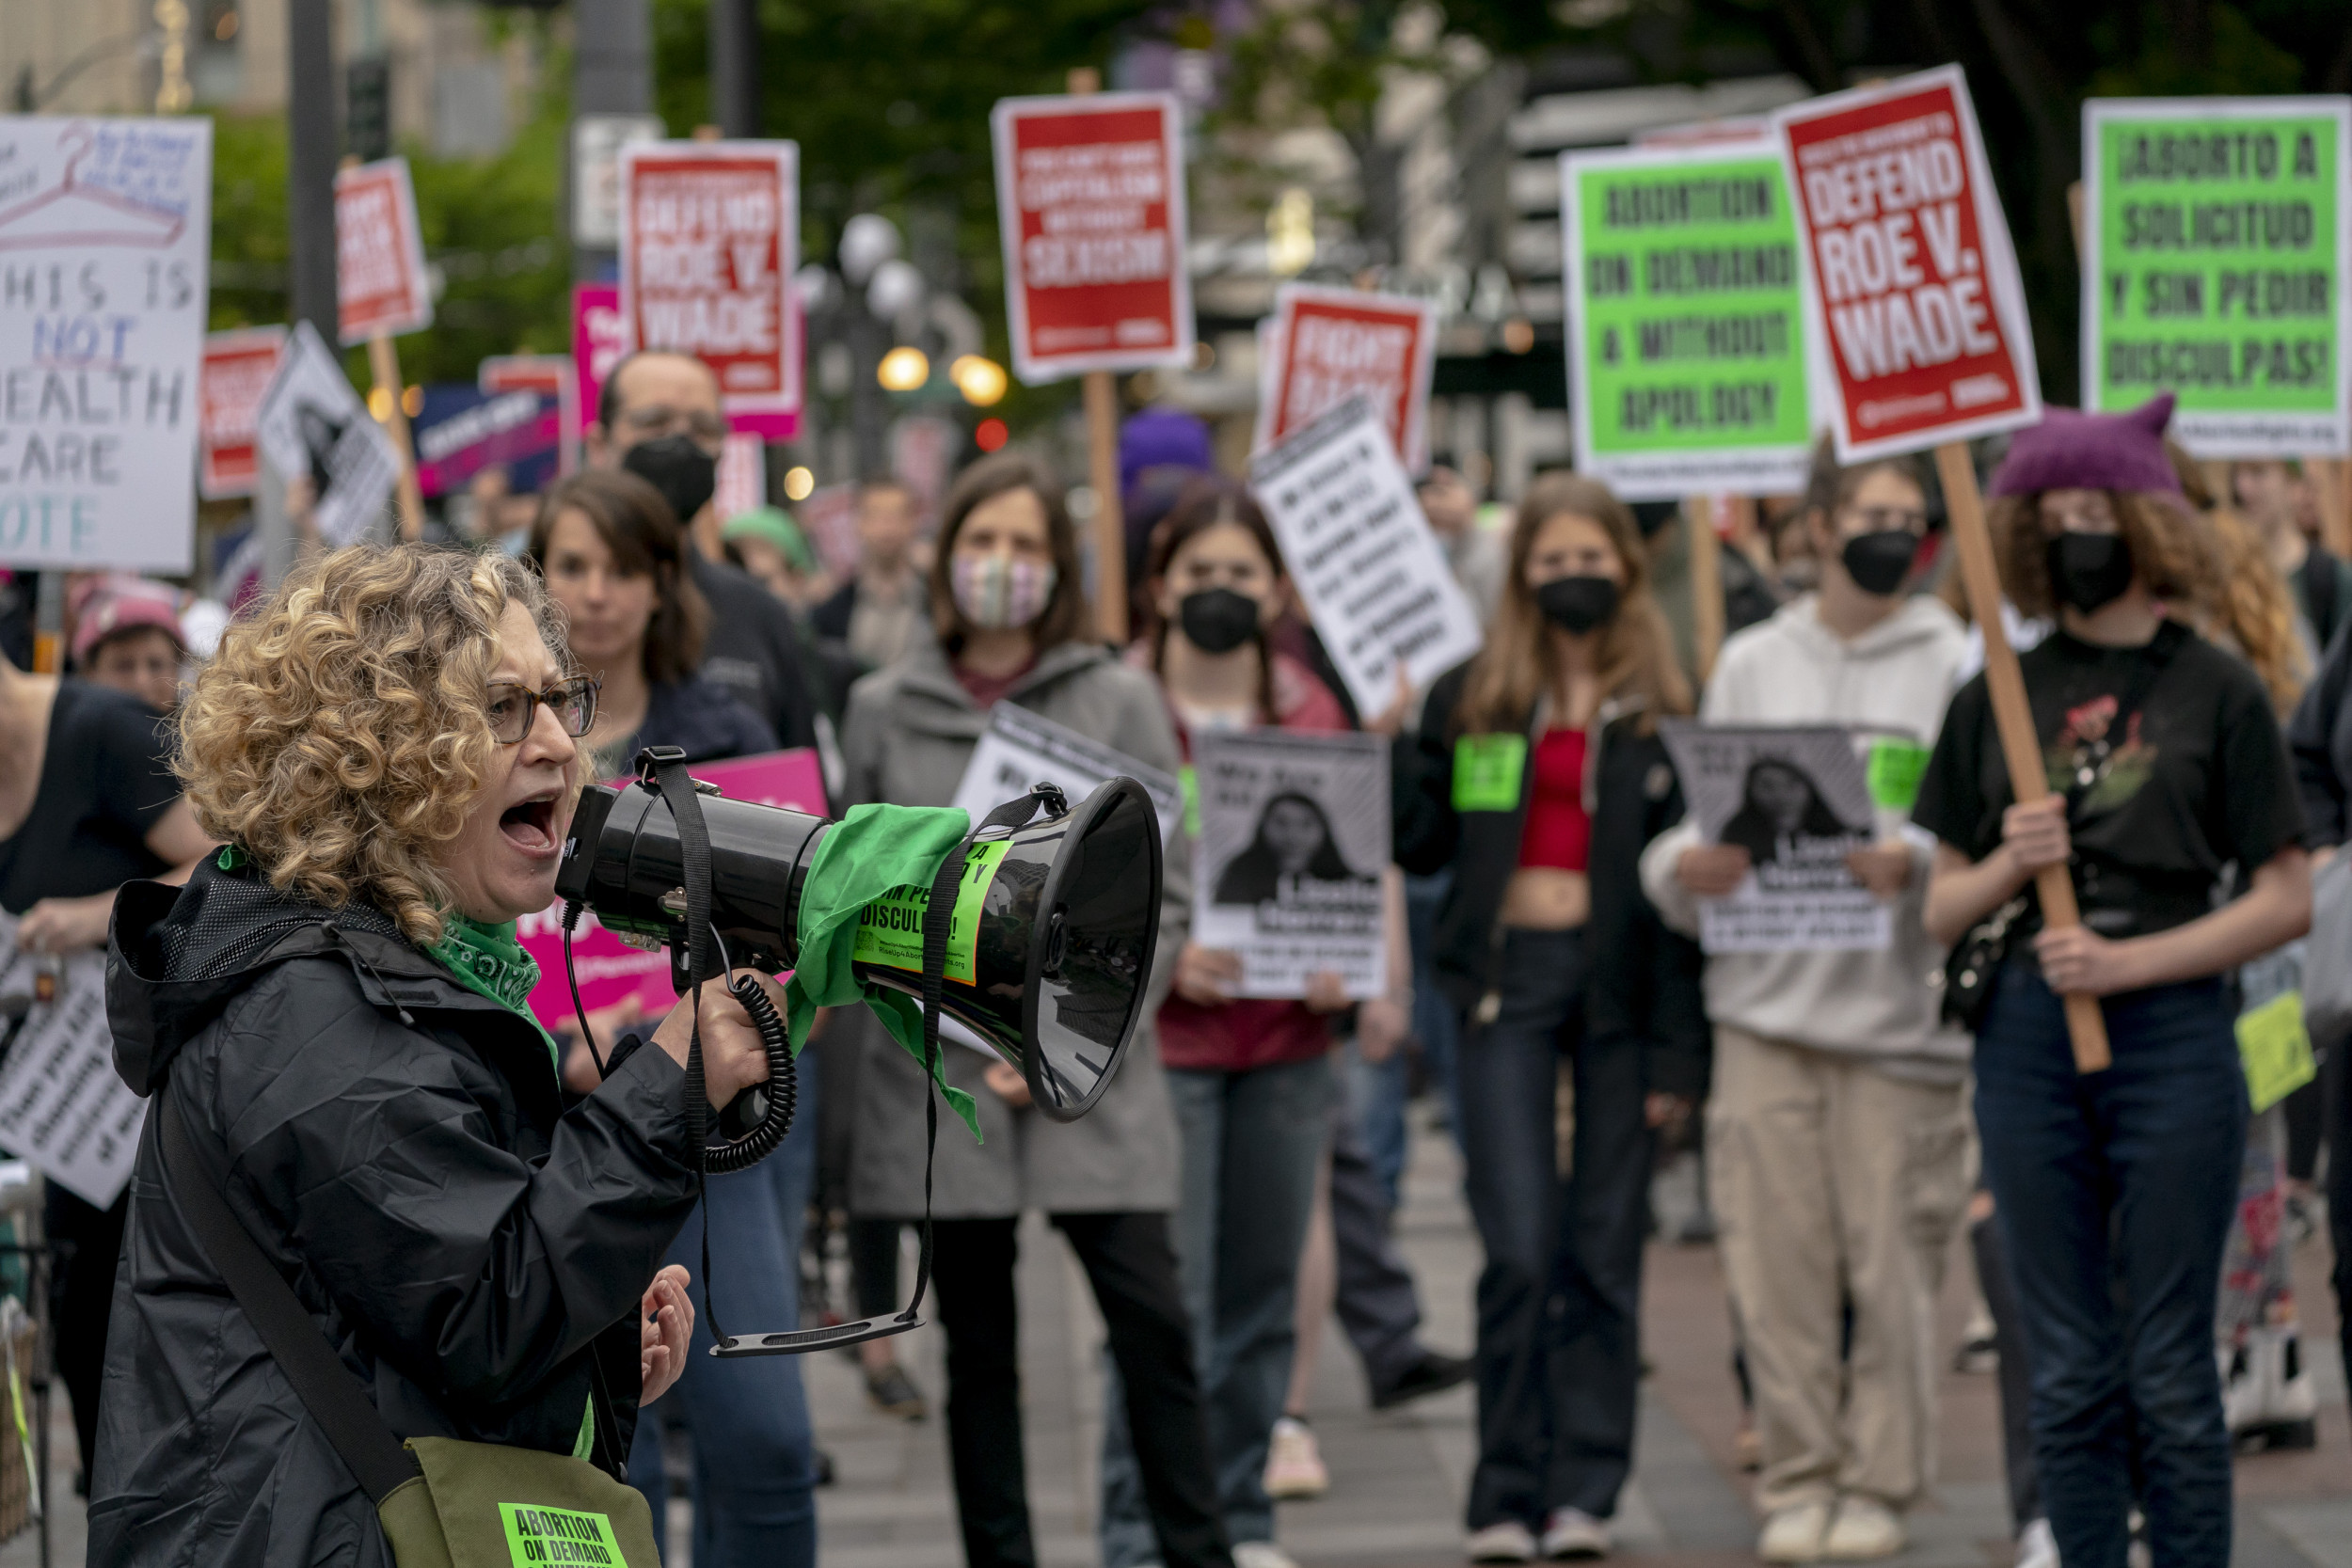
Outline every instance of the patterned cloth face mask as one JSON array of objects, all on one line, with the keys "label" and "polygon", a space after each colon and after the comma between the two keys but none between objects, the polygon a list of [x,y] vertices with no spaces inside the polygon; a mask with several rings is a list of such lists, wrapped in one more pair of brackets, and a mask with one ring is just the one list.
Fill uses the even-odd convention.
[{"label": "patterned cloth face mask", "polygon": [[951,584],[954,600],[964,616],[977,627],[994,630],[1025,626],[1038,618],[1049,603],[1058,578],[1053,564],[1016,560],[1005,554],[960,555],[952,559]]}]

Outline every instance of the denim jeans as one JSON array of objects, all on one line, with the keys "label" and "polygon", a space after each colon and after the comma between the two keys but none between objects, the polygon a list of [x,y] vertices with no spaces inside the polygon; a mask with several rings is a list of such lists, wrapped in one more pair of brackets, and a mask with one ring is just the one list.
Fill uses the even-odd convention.
[{"label": "denim jeans", "polygon": [[[1328,1055],[1240,1072],[1169,1069],[1167,1075],[1180,1130],[1183,1173],[1174,1233],[1180,1280],[1192,1324],[1217,1497],[1232,1543],[1272,1541],[1275,1518],[1262,1481],[1273,1423],[1281,1416],[1295,1343],[1294,1313],[1297,1267],[1312,1206],[1314,1180],[1335,1088]],[[1121,1386],[1106,1377],[1102,1540],[1105,1568],[1131,1568],[1159,1556],[1142,1513]]]},{"label": "denim jeans", "polygon": [[1405,876],[1406,920],[1414,985],[1413,1033],[1422,1045],[1428,1080],[1442,1097],[1457,1148],[1461,1135],[1461,1110],[1457,1073],[1461,1028],[1456,1010],[1438,985],[1433,959],[1436,921],[1454,882],[1454,871],[1451,867],[1427,877]]},{"label": "denim jeans", "polygon": [[798,1327],[799,1247],[815,1173],[818,1129],[815,1057],[800,1057],[800,1103],[791,1132],[778,1149],[752,1169],[707,1178],[707,1203],[691,1216],[663,1262],[684,1265],[692,1276],[696,1318],[684,1372],[666,1397],[639,1415],[628,1477],[652,1505],[657,1539],[666,1543],[667,1488],[662,1470],[661,1428],[680,1418],[693,1439],[694,1568],[814,1568],[818,1559],[812,1433],[798,1357],[779,1355],[717,1360],[702,1262],[702,1231],[707,1209],[718,1311],[732,1334]]},{"label": "denim jeans", "polygon": [[[1639,1285],[1652,1139],[1645,1119],[1645,1066],[1639,1039],[1589,1040],[1583,1034],[1583,933],[1513,930],[1505,936],[1500,1012],[1492,1023],[1466,1032],[1457,1062],[1469,1198],[1486,1255],[1477,1287],[1480,1453],[1466,1513],[1471,1530],[1514,1518],[1538,1529],[1549,1510],[1566,1506],[1609,1518],[1629,1470],[1639,1373]],[[1556,1079],[1564,1056],[1571,1066],[1575,1097],[1574,1166],[1564,1183],[1558,1172]]]},{"label": "denim jeans", "polygon": [[2234,1206],[2249,1107],[2230,1010],[2218,979],[2174,984],[2105,999],[2114,1066],[2094,1075],[2076,1073],[2059,1001],[2027,964],[2005,966],[1976,1049],[1976,1104],[1986,1174],[2009,1245],[2031,1365],[2034,1449],[2042,1501],[2067,1568],[2124,1568],[2135,1490],[2145,1512],[2155,1568],[2225,1568],[2232,1546],[2232,1451],[2212,1338],[2222,1251]]}]

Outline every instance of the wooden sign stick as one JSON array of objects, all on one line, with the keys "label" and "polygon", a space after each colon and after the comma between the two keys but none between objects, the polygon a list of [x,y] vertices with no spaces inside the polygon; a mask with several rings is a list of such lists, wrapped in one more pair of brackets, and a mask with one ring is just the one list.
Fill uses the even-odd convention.
[{"label": "wooden sign stick", "polygon": [[[1954,545],[1972,615],[1983,638],[1986,679],[2001,746],[2018,803],[2032,803],[2049,795],[2043,760],[2016,655],[2008,642],[2002,618],[2002,596],[1990,535],[1971,458],[1964,443],[1947,442],[1934,449]],[[2085,994],[2069,994],[2062,998],[2077,1072],[2104,1071],[2112,1062],[2099,1000]],[[2039,871],[2035,879],[2045,925],[2053,928],[2079,924],[2079,912],[2068,867],[2058,863]]]},{"label": "wooden sign stick", "polygon": [[1692,604],[1696,678],[1702,687],[1709,678],[1724,640],[1725,624],[1719,537],[1714,524],[1715,499],[1705,495],[1688,498],[1681,508],[1688,555],[1688,579]]},{"label": "wooden sign stick", "polygon": [[[1128,639],[1128,598],[1126,546],[1120,486],[1118,404],[1114,374],[1107,371],[1093,371],[1083,374],[1083,404],[1088,433],[1089,486],[1095,498],[1089,528],[1094,539],[1097,626],[1100,640],[1122,649]],[[1092,94],[1100,90],[1100,72],[1089,66],[1070,70],[1066,87],[1072,95]]]},{"label": "wooden sign stick", "polygon": [[405,543],[415,543],[421,537],[424,516],[409,423],[403,401],[404,388],[394,342],[387,333],[377,332],[369,339],[370,363],[374,388],[386,394],[388,412],[382,422],[390,436],[400,462],[397,489],[401,540]]}]

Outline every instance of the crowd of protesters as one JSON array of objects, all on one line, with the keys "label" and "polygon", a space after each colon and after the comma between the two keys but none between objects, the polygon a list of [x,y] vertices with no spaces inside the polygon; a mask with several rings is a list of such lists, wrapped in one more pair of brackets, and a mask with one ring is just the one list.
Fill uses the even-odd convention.
[{"label": "crowd of protesters", "polygon": [[[1377,715],[1350,703],[1248,490],[1216,475],[1206,428],[1170,408],[1136,415],[1120,455],[1135,641],[1098,641],[1080,535],[1052,467],[1017,451],[974,462],[932,506],[913,483],[878,476],[857,494],[854,568],[833,573],[787,509],[719,515],[720,384],[697,360],[655,352],[625,358],[604,384],[582,469],[532,499],[481,492],[479,525],[424,551],[477,550],[587,695],[521,739],[574,782],[624,776],[650,744],[704,763],[811,745],[824,753],[833,808],[950,801],[995,705],[1011,703],[1171,775],[1204,734],[1370,730],[1392,750],[1392,851],[1380,886],[1391,970],[1383,995],[1353,1003],[1334,974],[1282,1000],[1241,996],[1241,958],[1191,939],[1190,826],[1169,838],[1157,966],[1127,1064],[1086,1119],[1045,1120],[1017,1070],[970,1049],[946,1054],[946,1081],[973,1094],[984,1140],[943,1136],[930,1210],[945,1388],[926,1391],[883,1338],[854,1352],[876,1409],[922,1421],[939,1399],[965,1560],[976,1568],[1035,1564],[1021,1432],[1017,1227],[1042,1212],[1084,1268],[1106,1331],[1099,1536],[1105,1565],[1287,1568],[1273,1503],[1326,1490],[1305,1375],[1335,1309],[1381,1408],[1474,1383],[1476,1458],[1462,1517],[1473,1562],[1605,1557],[1634,1460],[1652,1177],[1666,1148],[1700,1148],[1752,1439],[1763,1561],[1889,1558],[1936,1481],[1937,1304],[1959,1234],[1994,1329],[2020,1568],[2122,1568],[2137,1532],[2161,1568],[2228,1561],[2233,1446],[2311,1443],[2315,1405],[2284,1262],[2327,1179],[2339,1300],[2352,1294],[2352,1160],[2337,1158],[2352,1084],[2333,1041],[2317,1080],[2249,1117],[2235,1020],[2301,983],[2313,878],[2352,816],[2352,568],[2315,539],[2310,484],[2293,463],[2200,468],[2166,441],[2167,401],[2115,418],[2062,411],[1981,453],[2002,587],[2051,794],[2017,805],[1931,474],[1912,458],[1840,467],[1824,444],[1806,487],[1722,546],[1722,607],[1697,614],[1690,558],[1712,515],[1622,501],[1592,478],[1546,473],[1505,508],[1442,453],[1419,485],[1424,511],[1486,631],[1479,655]],[[814,1564],[824,1452],[792,1357],[723,1361],[675,1281],[709,1242],[731,1261],[725,1290],[803,1321],[895,1310],[908,1230],[927,1210],[916,1162],[928,1082],[862,1008],[827,1013],[801,1069],[802,1118],[773,1159],[661,1200],[683,1223],[611,1254],[659,1270],[612,1298],[641,1303],[646,1405],[593,1398],[580,1440],[624,1470],[658,1521],[687,1497],[696,1564]],[[190,878],[216,903],[257,851],[183,797],[190,740],[219,752],[228,683],[264,679],[245,645],[191,729],[171,720],[226,614],[154,582],[91,576],[65,594],[67,677],[35,674],[15,628],[0,627],[0,901],[35,954],[102,947],[123,884]],[[1920,758],[1915,803],[1887,804],[1843,866],[1885,910],[1882,949],[1701,952],[1708,906],[1746,887],[1772,839],[1700,833],[1661,729],[1682,719],[1903,735]],[[153,1314],[167,1238],[140,1240],[138,1184],[105,1212],[52,1190],[53,1314],[93,1516],[126,1551],[151,1507],[156,1386],[114,1357],[191,1354]],[[1391,1238],[1413,1070],[1457,1144],[1483,1259],[1467,1355],[1422,1343],[1417,1283]],[[554,1026],[567,1102],[597,1101],[619,1041],[669,1043],[628,1004]],[[2078,1074],[2062,1002],[2100,997],[2114,1065]],[[361,1294],[332,1302],[340,1320],[398,1344],[397,1304]],[[2081,923],[2045,926],[2034,882],[2054,866],[2074,881]],[[457,1429],[478,1389],[392,1389]],[[1500,796],[1459,784],[1503,754],[1518,759]],[[147,1400],[102,1407],[102,1374]]]}]

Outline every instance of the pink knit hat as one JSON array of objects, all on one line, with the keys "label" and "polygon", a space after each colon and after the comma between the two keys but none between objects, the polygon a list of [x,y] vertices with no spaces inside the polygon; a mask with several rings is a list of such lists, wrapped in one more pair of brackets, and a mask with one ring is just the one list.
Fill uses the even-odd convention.
[{"label": "pink knit hat", "polygon": [[2166,391],[2127,414],[2110,415],[2090,414],[2063,407],[2047,407],[2042,422],[2016,435],[1990,484],[1994,496],[2036,494],[2046,490],[2074,488],[2182,495],[2182,485],[2165,452],[2163,436],[2174,407],[2174,395]]},{"label": "pink knit hat", "polygon": [[176,595],[167,586],[135,579],[108,586],[90,597],[74,627],[72,656],[76,665],[85,665],[98,644],[112,635],[151,626],[165,631],[184,649],[188,641],[177,612]]}]

